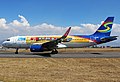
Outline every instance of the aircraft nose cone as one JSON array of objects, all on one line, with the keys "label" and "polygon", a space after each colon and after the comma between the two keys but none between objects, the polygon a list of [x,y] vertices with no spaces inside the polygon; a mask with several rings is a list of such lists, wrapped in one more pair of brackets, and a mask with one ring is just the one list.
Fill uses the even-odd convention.
[{"label": "aircraft nose cone", "polygon": [[2,45],[3,47],[6,46],[6,42],[3,42]]}]

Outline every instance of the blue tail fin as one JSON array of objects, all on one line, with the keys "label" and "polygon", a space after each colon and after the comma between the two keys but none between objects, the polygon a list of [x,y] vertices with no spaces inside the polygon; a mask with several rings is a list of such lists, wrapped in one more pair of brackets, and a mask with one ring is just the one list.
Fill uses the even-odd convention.
[{"label": "blue tail fin", "polygon": [[94,35],[97,36],[95,35],[100,36],[110,36],[111,31],[113,23],[114,17],[108,17],[102,24],[98,29],[93,35]]}]

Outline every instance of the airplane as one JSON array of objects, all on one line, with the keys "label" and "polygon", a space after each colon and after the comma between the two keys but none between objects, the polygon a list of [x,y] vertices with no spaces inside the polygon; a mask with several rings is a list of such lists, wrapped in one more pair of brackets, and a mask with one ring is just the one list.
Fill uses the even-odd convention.
[{"label": "airplane", "polygon": [[58,53],[57,49],[60,48],[72,48],[87,47],[96,45],[109,42],[112,41],[117,40],[117,37],[119,36],[110,36],[112,28],[114,17],[108,17],[97,30],[96,32],[90,35],[68,35],[71,29],[71,28],[70,26],[68,30],[67,30],[63,36],[54,36],[56,35],[48,36],[16,36],[8,38],[7,40],[2,43],[3,48],[4,47],[11,48],[15,48],[16,50],[15,54],[18,54],[18,49],[23,48],[27,49],[28,48],[29,48],[31,52],[37,52],[52,51],[51,54],[56,54]]}]

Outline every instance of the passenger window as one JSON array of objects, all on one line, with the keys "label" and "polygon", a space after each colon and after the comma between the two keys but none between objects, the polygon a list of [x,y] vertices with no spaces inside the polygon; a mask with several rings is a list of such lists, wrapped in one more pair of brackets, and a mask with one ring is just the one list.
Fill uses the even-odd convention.
[{"label": "passenger window", "polygon": [[8,41],[10,41],[10,39],[5,40]]},{"label": "passenger window", "polygon": [[18,41],[25,41],[25,38],[24,37],[20,37],[19,36]]}]

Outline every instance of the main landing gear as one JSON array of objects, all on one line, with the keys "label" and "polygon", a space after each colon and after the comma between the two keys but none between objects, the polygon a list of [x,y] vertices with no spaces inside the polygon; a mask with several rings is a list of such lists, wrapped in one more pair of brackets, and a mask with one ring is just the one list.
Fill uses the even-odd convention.
[{"label": "main landing gear", "polygon": [[57,54],[59,52],[55,49],[53,49],[51,53],[52,54]]},{"label": "main landing gear", "polygon": [[16,50],[15,54],[18,54],[18,48],[16,48]]}]

